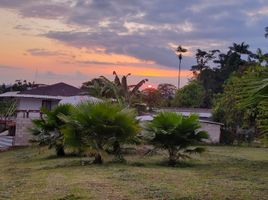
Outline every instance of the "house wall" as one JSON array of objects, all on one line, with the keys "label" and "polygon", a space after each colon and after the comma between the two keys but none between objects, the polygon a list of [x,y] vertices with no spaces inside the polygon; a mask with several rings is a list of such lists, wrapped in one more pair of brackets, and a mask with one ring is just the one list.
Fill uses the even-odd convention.
[{"label": "house wall", "polygon": [[[18,114],[17,112],[16,123],[15,143],[16,146],[22,146],[29,145],[29,141],[31,138],[31,134],[30,134],[28,129],[32,126],[32,119],[40,118],[40,113],[30,112],[29,113],[28,118],[23,112],[19,112]],[[20,98],[18,101],[17,110],[39,110],[42,106],[42,99],[28,98]],[[52,108],[58,105],[59,100],[53,100],[52,103]]]},{"label": "house wall", "polygon": [[16,119],[16,129],[15,140],[14,144],[17,146],[24,146],[29,145],[29,141],[31,137],[31,135],[28,130],[32,125],[31,120],[32,122],[32,118],[22,118],[20,117]]},{"label": "house wall", "polygon": [[215,124],[204,122],[199,123],[201,124],[201,130],[207,131],[209,135],[209,139],[206,141],[209,143],[218,143],[220,142],[221,126],[222,125],[216,124]]},{"label": "house wall", "polygon": [[[45,99],[31,98],[20,98],[19,100],[18,98],[17,110],[40,110],[42,106],[42,101]],[[53,108],[58,105],[59,101],[60,100],[52,100],[52,108]],[[30,117],[35,117],[35,118],[40,116],[40,114],[38,113],[30,113]],[[18,116],[16,117],[23,117],[23,113],[18,113]]]}]

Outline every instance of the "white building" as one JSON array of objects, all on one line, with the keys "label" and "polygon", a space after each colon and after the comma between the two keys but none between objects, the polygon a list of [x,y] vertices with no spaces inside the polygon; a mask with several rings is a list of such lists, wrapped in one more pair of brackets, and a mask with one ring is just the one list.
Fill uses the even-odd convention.
[{"label": "white building", "polygon": [[[224,125],[222,123],[214,122],[209,119],[212,117],[211,110],[209,109],[198,109],[190,108],[192,109],[184,108],[178,108],[176,109],[163,109],[159,110],[159,112],[163,111],[167,111],[174,112],[181,114],[184,116],[188,116],[193,113],[198,115],[199,117],[199,121],[201,126],[201,130],[203,130],[207,132],[209,136],[209,139],[205,142],[214,144],[220,142],[221,131],[221,127]],[[154,118],[153,117],[152,115],[145,115],[137,117],[140,121],[150,121]]]},{"label": "white building", "polygon": [[51,85],[38,87],[36,88],[20,92],[9,92],[0,94],[0,98],[11,98],[16,100],[16,116],[12,118],[6,119],[0,119],[0,123],[4,123],[9,126],[9,130],[8,136],[4,135],[0,135],[0,148],[3,147],[13,145],[20,146],[29,144],[30,135],[27,130],[31,124],[31,120],[35,118],[39,118],[42,114],[39,110],[43,107],[48,109],[52,109],[54,107],[59,104],[60,101],[68,101],[73,100],[80,101],[78,100],[88,99],[84,96],[80,96],[81,90],[73,86],[63,83],[59,83]]}]

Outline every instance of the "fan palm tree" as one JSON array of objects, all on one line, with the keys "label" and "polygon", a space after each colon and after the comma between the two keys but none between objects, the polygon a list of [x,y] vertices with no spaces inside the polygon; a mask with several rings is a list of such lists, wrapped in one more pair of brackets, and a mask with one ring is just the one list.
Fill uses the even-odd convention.
[{"label": "fan palm tree", "polygon": [[181,65],[183,52],[184,53],[188,52],[186,51],[188,50],[179,45],[176,49],[175,52],[178,57],[179,61],[179,65],[178,78],[178,89],[180,88],[180,84],[181,70]]},{"label": "fan palm tree", "polygon": [[196,144],[197,144],[203,140],[208,138],[208,133],[199,130],[201,126],[198,121],[198,115],[190,115],[189,117],[185,117],[180,114],[175,113],[171,112],[163,112],[155,116],[153,120],[147,124],[147,128],[146,129],[148,134],[151,139],[152,144],[156,145],[156,147],[162,148],[168,150],[169,158],[169,165],[175,165],[178,159],[182,159],[189,158],[189,154],[194,153],[200,153],[204,151],[204,148],[200,147],[191,147]]},{"label": "fan palm tree", "polygon": [[56,151],[57,156],[63,156],[65,155],[64,146],[64,137],[61,131],[61,129],[65,124],[58,116],[59,114],[63,114],[67,116],[69,115],[71,110],[72,106],[68,104],[63,104],[65,105],[59,105],[52,110],[51,111],[43,109],[42,110],[43,114],[44,114],[42,118],[40,119],[36,119],[32,120],[33,127],[28,130],[33,134],[34,137],[33,142],[37,142],[40,146],[47,146],[50,148],[54,147]]},{"label": "fan palm tree", "polygon": [[94,164],[95,163],[101,164],[103,161],[102,154],[106,148],[113,145],[113,150],[117,159],[121,161],[124,160],[121,151],[121,144],[125,143],[131,140],[135,137],[139,130],[139,124],[135,117],[137,116],[134,110],[125,108],[117,104],[112,104],[108,102],[103,102],[96,104],[88,103],[84,103],[79,105],[74,108],[70,116],[66,116],[62,115],[60,117],[67,124],[63,130],[65,136],[65,140],[66,144],[79,150],[80,151],[87,149],[89,149],[94,152],[95,156]]}]

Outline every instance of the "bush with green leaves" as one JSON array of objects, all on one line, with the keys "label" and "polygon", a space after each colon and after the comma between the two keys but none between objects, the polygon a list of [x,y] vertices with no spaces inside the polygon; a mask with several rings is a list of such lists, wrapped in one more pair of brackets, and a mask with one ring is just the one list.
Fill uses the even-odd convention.
[{"label": "bush with green leaves", "polygon": [[50,148],[55,148],[57,156],[63,156],[65,155],[64,146],[64,136],[61,130],[62,128],[65,124],[65,122],[59,118],[59,114],[67,116],[70,115],[71,110],[72,106],[68,104],[63,104],[65,105],[59,105],[50,111],[51,110],[42,109],[43,117],[40,119],[36,119],[32,120],[32,122],[33,126],[28,130],[34,135],[32,142],[36,142],[41,146],[47,146]]},{"label": "bush with green leaves", "polygon": [[173,101],[173,105],[175,106],[182,107],[186,107],[195,108],[202,107],[203,104],[205,99],[205,90],[204,88],[199,81],[193,80],[186,85],[182,88],[178,90],[177,91],[175,97]]},{"label": "bush with green leaves", "polygon": [[153,120],[147,123],[146,132],[150,139],[150,142],[158,148],[161,148],[167,150],[169,155],[169,165],[176,165],[177,161],[181,159],[190,158],[190,154],[195,153],[200,153],[204,151],[204,147],[193,147],[193,145],[199,144],[204,139],[208,139],[208,134],[204,131],[200,131],[200,124],[198,120],[198,116],[193,114],[188,117],[185,117],[179,114],[172,112],[162,112],[155,116]]},{"label": "bush with green leaves", "polygon": [[268,115],[268,70],[267,66],[268,65],[264,66],[256,65],[258,66],[253,66],[251,71],[248,71],[249,75],[242,77],[243,83],[242,81],[241,87],[243,87],[243,90],[239,93],[242,97],[239,102],[240,103],[240,107],[244,109],[254,108],[258,111],[256,115],[256,126],[260,131],[260,133],[263,138],[265,143],[268,143],[268,119],[267,121]]},{"label": "bush with green leaves", "polygon": [[108,147],[113,147],[113,151],[115,155],[117,160],[123,161],[124,159],[121,152],[121,145],[132,140],[136,135],[139,131],[139,123],[136,119],[136,114],[133,109],[129,109],[117,104],[113,104],[108,102],[103,102],[95,104],[86,102],[79,105],[73,108],[70,116],[61,115],[60,118],[67,124],[63,130],[65,138],[65,143],[71,147],[75,148],[81,152],[86,150],[90,150],[94,152],[95,158],[94,162],[101,164],[103,161],[103,157],[102,155]]}]

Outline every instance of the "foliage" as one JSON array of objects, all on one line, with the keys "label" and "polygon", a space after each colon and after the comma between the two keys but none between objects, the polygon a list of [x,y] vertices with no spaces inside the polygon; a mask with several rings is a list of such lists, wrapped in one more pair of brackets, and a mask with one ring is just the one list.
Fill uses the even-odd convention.
[{"label": "foliage", "polygon": [[246,109],[255,105],[257,105],[258,112],[257,119],[257,127],[261,129],[263,134],[264,133],[268,134],[268,124],[267,120],[268,114],[268,70],[267,66],[265,67],[260,66],[255,68],[255,70],[251,72],[252,76],[244,81],[242,85],[244,89],[242,93],[243,97],[240,102],[242,103],[242,107]]},{"label": "foliage", "polygon": [[171,84],[165,83],[163,83],[158,85],[157,89],[159,92],[162,98],[162,106],[166,107],[170,107],[173,99],[174,99],[176,93],[177,87]]},{"label": "foliage", "polygon": [[154,88],[147,88],[143,90],[142,90],[141,94],[142,98],[142,101],[146,103],[149,108],[149,111],[152,111],[153,107],[156,107],[160,105],[162,100],[161,95],[159,91],[160,90],[158,90]]},{"label": "foliage", "polygon": [[[215,121],[219,121],[225,124],[226,129],[228,129],[230,135],[235,135],[235,137],[238,137],[239,131],[241,128],[248,131],[252,129],[256,137],[257,131],[256,128],[262,128],[261,124],[266,123],[266,113],[265,109],[267,108],[262,98],[266,95],[261,94],[260,96],[257,94],[262,87],[260,82],[255,82],[259,79],[261,79],[267,76],[267,68],[260,65],[253,65],[241,74],[237,73],[232,75],[229,79],[224,86],[224,91],[221,95],[220,93],[215,100],[213,108],[213,117]],[[256,86],[259,84],[259,87]],[[246,131],[243,132],[246,134]]]},{"label": "foliage", "polygon": [[95,97],[100,98],[104,98],[102,97],[109,98],[113,98],[113,97],[112,93],[109,93],[109,92],[105,90],[105,83],[102,78],[95,78],[90,81],[86,82],[83,83],[81,89],[85,91],[88,94]]},{"label": "foliage", "polygon": [[65,140],[66,144],[81,151],[84,151],[88,149],[95,152],[95,163],[102,163],[102,152],[108,147],[112,145],[117,159],[123,160],[121,152],[121,144],[131,141],[135,137],[139,130],[139,125],[136,119],[136,114],[134,110],[125,108],[122,106],[117,104],[113,104],[106,102],[96,104],[88,103],[84,103],[77,106],[73,108],[70,116],[66,116],[62,115],[60,117],[66,124],[63,130],[65,136]]},{"label": "foliage", "polygon": [[40,146],[47,146],[50,148],[54,147],[56,151],[57,156],[63,156],[65,155],[64,148],[64,137],[62,131],[61,133],[61,129],[65,124],[65,122],[61,120],[58,116],[62,114],[66,116],[70,115],[72,107],[72,106],[68,104],[63,104],[65,105],[59,105],[52,110],[51,111],[43,109],[42,110],[43,114],[44,114],[42,118],[40,119],[36,119],[32,120],[33,126],[34,127],[30,128],[30,132],[33,134],[34,138],[33,142],[37,142]]},{"label": "foliage", "polygon": [[[196,55],[197,64],[192,66],[192,70],[195,77],[203,86],[205,90],[205,102],[204,106],[210,108],[212,105],[212,100],[216,94],[223,92],[223,85],[233,72],[239,72],[243,73],[248,67],[250,65],[255,62],[254,60],[258,59],[258,55],[252,53],[249,49],[249,45],[248,45],[243,42],[241,44],[233,43],[233,45],[229,47],[228,53],[223,53],[218,50],[205,51],[198,49]],[[245,60],[245,56],[247,59]]]},{"label": "foliage", "polygon": [[36,84],[33,82],[29,82],[26,80],[16,80],[14,84],[9,85],[5,84],[2,84],[0,87],[0,94],[3,93],[13,91],[24,91],[28,89],[36,87]]},{"label": "foliage", "polygon": [[182,88],[178,90],[174,99],[173,104],[174,106],[183,107],[202,107],[204,101],[205,95],[205,91],[203,87],[198,81],[194,80],[192,80],[186,85]]},{"label": "foliage", "polygon": [[111,98],[115,98],[117,101],[119,103],[126,106],[131,106],[135,100],[134,100],[137,95],[138,95],[140,87],[146,82],[148,81],[148,79],[144,79],[138,82],[137,84],[133,85],[128,85],[127,80],[127,78],[131,75],[130,73],[126,75],[122,76],[121,81],[120,79],[116,72],[114,70],[113,75],[115,76],[114,81],[111,81],[102,75],[100,78],[94,79],[91,81],[83,83],[82,88],[82,89],[86,89],[90,95],[97,97]]},{"label": "foliage", "polygon": [[204,148],[200,147],[191,147],[197,144],[203,140],[208,138],[208,134],[203,131],[199,131],[200,126],[197,115],[190,115],[189,117],[185,117],[180,114],[169,112],[163,112],[155,116],[153,120],[147,124],[147,128],[146,129],[148,133],[151,138],[151,143],[155,145],[160,148],[168,150],[169,156],[169,164],[174,165],[178,159],[182,159],[189,158],[189,154],[194,153],[200,153],[204,151]]},{"label": "foliage", "polygon": [[219,50],[215,50],[207,51],[209,52],[199,49],[197,49],[196,58],[197,64],[192,66],[191,70],[193,71],[194,76],[198,76],[199,74],[203,72],[203,70],[211,68],[208,65],[210,61],[216,58],[216,54],[220,52]]},{"label": "foliage", "polygon": [[12,99],[4,98],[6,99],[0,99],[0,117],[7,118],[15,115],[16,111],[16,100]]}]

